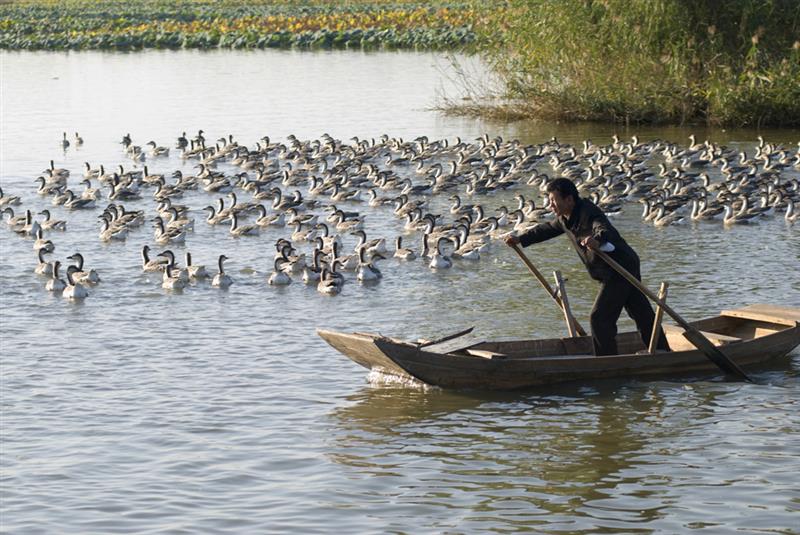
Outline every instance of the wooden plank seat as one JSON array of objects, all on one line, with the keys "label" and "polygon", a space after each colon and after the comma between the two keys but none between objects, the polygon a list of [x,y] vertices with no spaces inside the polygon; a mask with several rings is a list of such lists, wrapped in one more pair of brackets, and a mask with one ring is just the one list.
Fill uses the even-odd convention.
[{"label": "wooden plank seat", "polygon": [[800,321],[800,308],[792,307],[786,307],[763,304],[756,304],[736,309],[722,311],[721,316],[768,322],[791,326]]},{"label": "wooden plank seat", "polygon": [[466,349],[466,353],[473,356],[485,358],[490,359],[504,359],[508,357],[508,355],[491,351],[484,350]]},{"label": "wooden plank seat", "polygon": [[[670,324],[662,324],[662,328],[664,333],[667,337],[670,348],[674,351],[690,350],[696,348],[693,344],[683,336],[684,329],[679,326]],[[713,332],[700,331],[707,339],[716,346],[723,346],[732,343],[741,341],[741,338],[736,337]]]},{"label": "wooden plank seat", "polygon": [[460,338],[458,339],[450,340],[436,344],[430,345],[423,348],[424,351],[443,354],[454,353],[467,350],[478,345],[485,343],[485,340],[473,338],[469,339]]}]

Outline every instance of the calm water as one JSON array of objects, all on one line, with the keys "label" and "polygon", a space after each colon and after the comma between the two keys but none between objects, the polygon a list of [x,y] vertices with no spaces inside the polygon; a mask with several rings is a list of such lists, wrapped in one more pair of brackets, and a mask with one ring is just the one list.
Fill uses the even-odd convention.
[{"label": "calm water", "polygon": [[[230,239],[226,228],[205,225],[200,208],[216,198],[198,190],[182,199],[195,209],[196,231],[176,253],[191,250],[195,262],[210,265],[224,252],[236,283],[226,292],[199,283],[178,294],[162,291],[158,277],[140,272],[139,249],[153,238],[148,224],[121,243],[101,244],[95,211],[67,212],[35,194],[35,179],[50,162],[72,169],[74,186],[84,163],[132,166],[117,143],[128,131],[137,144],[173,145],[178,134],[203,129],[210,140],[230,134],[251,147],[261,137],[314,139],[325,133],[341,139],[389,136],[472,139],[486,132],[537,144],[555,135],[563,142],[609,143],[613,133],[687,143],[689,128],[620,130],[604,125],[499,124],[445,117],[429,111],[439,90],[451,91],[443,57],[410,53],[306,53],[265,51],[209,53],[187,52],[105,53],[0,53],[2,84],[0,180],[5,193],[23,196],[23,206],[69,219],[68,233],[51,233],[59,260],[79,250],[104,279],[80,305],[49,294],[35,273],[32,243],[0,227],[1,346],[0,531],[10,533],[255,533],[276,532],[441,533],[529,531],[547,533],[676,533],[690,530],[797,533],[800,504],[800,352],[752,372],[760,384],[610,381],[509,394],[479,394],[368,383],[366,371],[332,350],[313,334],[316,327],[378,331],[399,336],[430,336],[475,324],[482,337],[561,336],[564,330],[558,311],[507,249],[498,246],[477,264],[434,274],[420,263],[383,262],[384,279],[375,287],[349,283],[340,297],[328,298],[297,281],[285,289],[267,287],[275,239],[289,233],[277,228],[252,239]],[[658,229],[640,222],[639,206],[629,206],[615,222],[643,258],[643,270],[650,287],[669,279],[672,307],[692,319],[756,301],[800,306],[800,228],[776,219],[729,230],[715,224]],[[559,268],[569,277],[570,301],[584,324],[596,290],[564,239],[527,250],[545,273]],[[757,135],[788,146],[800,140],[798,131],[695,131],[697,136],[751,151]],[[401,228],[385,211],[368,216],[368,234],[392,238]],[[193,171],[175,155],[149,162],[150,172]],[[80,132],[86,144],[61,152],[61,131]],[[152,200],[125,203],[152,214]],[[492,208],[511,200],[500,196],[487,202]]]}]

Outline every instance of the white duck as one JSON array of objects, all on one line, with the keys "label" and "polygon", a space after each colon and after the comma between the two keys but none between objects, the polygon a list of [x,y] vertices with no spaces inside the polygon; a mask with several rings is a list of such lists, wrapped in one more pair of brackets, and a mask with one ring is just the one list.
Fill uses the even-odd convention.
[{"label": "white duck", "polygon": [[211,285],[215,287],[226,288],[231,285],[234,281],[231,277],[224,272],[223,265],[224,261],[229,258],[223,254],[219,258],[218,263],[218,267],[219,271],[212,280]]},{"label": "white duck", "polygon": [[74,275],[78,270],[76,266],[69,266],[67,270],[67,282],[66,286],[63,290],[62,296],[67,299],[76,300],[85,298],[89,296],[88,290],[79,282],[75,280]]},{"label": "white duck", "polygon": [[442,242],[449,242],[449,238],[442,237],[437,240],[436,248],[428,267],[435,270],[447,269],[452,267],[452,260],[442,252]]}]

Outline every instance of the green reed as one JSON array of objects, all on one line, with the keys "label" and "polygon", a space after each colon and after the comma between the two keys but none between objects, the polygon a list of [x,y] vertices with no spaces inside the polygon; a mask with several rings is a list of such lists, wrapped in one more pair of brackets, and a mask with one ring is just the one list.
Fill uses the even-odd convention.
[{"label": "green reed", "polygon": [[504,8],[478,26],[487,59],[504,84],[501,103],[477,99],[466,105],[451,106],[451,110],[472,113],[540,117],[554,119],[650,123],[703,122],[722,125],[772,125],[795,126],[800,124],[800,6],[796,0],[741,0],[726,2],[709,0],[510,0]]}]

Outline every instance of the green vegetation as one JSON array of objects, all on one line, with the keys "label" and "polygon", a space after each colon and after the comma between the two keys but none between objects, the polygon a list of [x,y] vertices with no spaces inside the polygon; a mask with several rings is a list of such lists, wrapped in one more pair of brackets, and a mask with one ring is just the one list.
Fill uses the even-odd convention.
[{"label": "green vegetation", "polygon": [[479,99],[453,108],[466,113],[543,117],[553,119],[653,123],[705,122],[711,124],[745,126],[767,125],[792,126],[800,125],[800,8],[797,0],[509,0],[507,9],[478,25],[486,44],[486,55],[503,82],[502,104]]},{"label": "green vegetation", "polygon": [[281,2],[258,0],[245,2],[228,0],[163,0],[101,1],[73,0],[39,1],[0,4],[0,49],[51,50],[174,48],[379,48],[451,49],[468,45],[476,39],[471,24],[479,11],[463,3],[381,2]]}]

